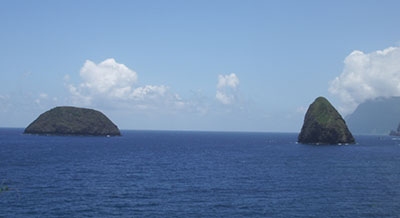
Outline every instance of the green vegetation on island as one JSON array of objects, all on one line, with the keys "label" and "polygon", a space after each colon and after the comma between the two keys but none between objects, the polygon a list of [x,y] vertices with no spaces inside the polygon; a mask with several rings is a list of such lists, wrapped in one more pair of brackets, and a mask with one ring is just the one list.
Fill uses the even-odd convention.
[{"label": "green vegetation on island", "polygon": [[350,144],[355,143],[354,137],[349,130],[343,118],[338,112],[330,103],[326,98],[322,97],[318,97],[309,107],[307,111],[304,119],[304,123],[300,133],[298,137],[298,142],[306,144]]},{"label": "green vegetation on island", "polygon": [[29,134],[73,135],[82,135],[105,136],[117,136],[121,135],[120,131],[116,125],[101,112],[91,109],[82,108],[66,106],[54,108],[42,114],[25,129],[24,133]]}]

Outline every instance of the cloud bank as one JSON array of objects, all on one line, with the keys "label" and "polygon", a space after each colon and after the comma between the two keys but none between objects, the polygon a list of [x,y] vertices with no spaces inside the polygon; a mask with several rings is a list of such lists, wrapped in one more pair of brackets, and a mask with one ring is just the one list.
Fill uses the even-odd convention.
[{"label": "cloud bank", "polygon": [[369,53],[364,53],[361,51],[354,51],[344,59],[344,68],[341,74],[332,81],[331,81],[329,89],[330,93],[339,97],[342,102],[342,106],[339,108],[343,114],[348,114],[354,111],[359,104],[367,100],[381,97],[400,96],[400,47],[390,47],[383,50],[380,50]]},{"label": "cloud bank", "polygon": [[80,71],[80,77],[82,82],[77,85],[72,84],[68,84],[69,93],[70,91],[74,104],[87,106],[100,105],[105,105],[119,107],[137,108],[142,109],[148,109],[156,105],[165,104],[172,106],[181,104],[179,96],[170,92],[169,87],[162,85],[149,85],[139,86],[137,85],[138,79],[138,74],[123,64],[117,63],[113,58],[109,58],[98,64],[88,60],[84,64]]},{"label": "cloud bank", "polygon": [[[157,85],[151,84],[140,84],[139,79],[139,74],[125,65],[111,58],[98,63],[88,60],[84,62],[79,73],[79,80],[73,82],[71,76],[67,75],[64,78],[65,85],[69,92],[68,103],[74,106],[96,108],[102,110],[115,117],[117,122],[124,128],[132,128],[132,125],[138,125],[134,128],[153,129],[208,129],[221,128],[227,123],[232,123],[232,129],[237,123],[241,123],[240,128],[246,123],[250,123],[248,113],[247,105],[242,104],[243,99],[238,98],[240,81],[236,74],[229,74],[219,75],[216,81],[209,81],[211,84],[216,82],[215,87],[211,92],[216,94],[209,95],[200,90],[192,91],[183,98],[172,90],[169,86],[162,84]],[[49,96],[41,95],[39,101],[50,98]]]},{"label": "cloud bank", "polygon": [[215,96],[218,101],[226,105],[234,103],[237,98],[237,88],[239,84],[239,78],[233,73],[232,73],[228,75],[219,75],[218,78],[216,96]]}]

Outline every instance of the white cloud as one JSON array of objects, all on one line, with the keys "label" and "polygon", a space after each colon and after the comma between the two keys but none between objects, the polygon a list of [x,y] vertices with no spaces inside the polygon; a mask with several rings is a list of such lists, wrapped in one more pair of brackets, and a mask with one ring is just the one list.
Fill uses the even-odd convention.
[{"label": "white cloud", "polygon": [[168,87],[162,85],[160,86],[146,85],[146,86],[135,88],[131,94],[131,97],[136,100],[143,100],[146,98],[155,99],[159,97],[159,96],[163,96],[167,93],[168,89]]},{"label": "white cloud", "polygon": [[400,47],[390,47],[383,50],[380,50],[369,53],[364,53],[361,51],[354,51],[349,55],[346,58],[344,62],[344,68],[341,74],[330,83],[329,91],[333,94],[338,96],[342,102],[340,109],[343,114],[349,114],[361,103],[369,99],[373,99],[377,97],[400,96]]},{"label": "white cloud", "polygon": [[228,75],[219,75],[218,77],[218,81],[217,88],[221,89],[222,88],[228,87],[235,88],[239,85],[239,80],[236,74],[232,73]]},{"label": "white cloud", "polygon": [[228,75],[219,75],[218,78],[216,96],[215,96],[218,101],[226,105],[234,103],[237,97],[236,92],[236,90],[239,84],[239,78],[233,73],[232,73]]},{"label": "white cloud", "polygon": [[48,94],[46,93],[40,93],[38,97],[37,99],[36,97],[35,103],[39,105],[41,105],[41,104],[43,100],[47,100],[48,98]]},{"label": "white cloud", "polygon": [[216,96],[217,100],[224,104],[231,104],[234,100],[234,96],[230,94],[227,94],[224,92],[217,90]]},{"label": "white cloud", "polygon": [[[88,60],[84,64],[80,71],[80,75],[82,82],[77,85],[69,84],[67,86],[72,97],[73,103],[78,105],[91,106],[98,104],[114,107],[126,107],[140,109],[146,109],[158,107],[162,104],[171,106],[172,105],[177,105],[181,107],[179,96],[170,92],[169,86],[161,85],[151,85],[139,86],[137,85],[138,79],[137,73],[123,64],[117,63],[114,59],[110,58],[98,64]],[[63,79],[67,82],[71,79],[67,76]]]},{"label": "white cloud", "polygon": [[110,97],[124,98],[130,93],[132,85],[137,81],[137,73],[131,70],[123,64],[117,63],[114,59],[110,58],[102,62],[98,65],[91,61],[87,60],[82,68],[81,67],[80,75],[84,82],[81,85],[81,87],[90,90],[94,94],[99,94],[106,95]]}]

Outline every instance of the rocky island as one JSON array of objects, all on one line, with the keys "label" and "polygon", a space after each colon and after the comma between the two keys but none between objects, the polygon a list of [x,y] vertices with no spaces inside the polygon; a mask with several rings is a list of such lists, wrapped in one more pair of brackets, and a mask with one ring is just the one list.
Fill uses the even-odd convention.
[{"label": "rocky island", "polygon": [[42,114],[24,130],[24,134],[67,135],[81,135],[104,136],[120,136],[121,134],[117,126],[101,112],[91,109],[65,106],[54,108]]},{"label": "rocky island", "polygon": [[349,130],[343,118],[325,97],[318,97],[309,107],[306,113],[301,131],[298,137],[298,142],[306,144],[351,144],[355,143],[355,139]]}]

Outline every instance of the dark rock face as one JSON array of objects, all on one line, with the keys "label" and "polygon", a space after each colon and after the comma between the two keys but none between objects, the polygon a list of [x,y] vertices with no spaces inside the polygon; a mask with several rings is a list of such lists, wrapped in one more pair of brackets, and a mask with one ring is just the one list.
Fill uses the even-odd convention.
[{"label": "dark rock face", "polygon": [[307,111],[305,117],[303,126],[300,133],[298,137],[298,142],[306,144],[339,144],[344,143],[349,144],[356,143],[344,120],[334,107],[330,104],[328,100],[323,97],[318,97],[310,106]]},{"label": "dark rock face", "polygon": [[65,106],[63,107],[56,107],[42,114],[25,129],[24,133],[31,134],[43,134],[66,135],[82,135],[105,136],[109,135],[112,136],[119,136],[121,134],[117,126],[102,113],[98,111],[91,109],[72,107]]},{"label": "dark rock face", "polygon": [[400,125],[399,123],[397,130],[398,131],[392,130],[391,131],[389,134],[389,135],[394,136],[400,136]]}]

